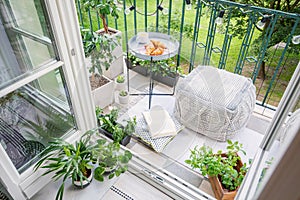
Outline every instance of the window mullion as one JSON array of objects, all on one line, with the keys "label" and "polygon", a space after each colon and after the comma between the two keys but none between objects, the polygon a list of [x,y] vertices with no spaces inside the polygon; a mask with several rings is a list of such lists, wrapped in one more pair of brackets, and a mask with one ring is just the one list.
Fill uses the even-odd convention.
[{"label": "window mullion", "polygon": [[[56,69],[60,67],[64,64],[62,61],[53,61],[45,66],[37,69],[35,71],[31,71],[29,76],[25,77],[26,78],[18,77],[20,80],[14,83],[13,83],[1,90],[0,91],[0,98],[29,83],[50,72],[51,71]],[[26,76],[27,74],[27,73],[23,75]]]}]

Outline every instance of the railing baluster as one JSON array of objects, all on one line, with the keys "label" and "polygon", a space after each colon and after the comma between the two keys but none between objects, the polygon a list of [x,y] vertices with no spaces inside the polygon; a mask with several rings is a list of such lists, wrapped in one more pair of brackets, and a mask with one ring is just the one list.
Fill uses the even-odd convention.
[{"label": "railing baluster", "polygon": [[100,20],[99,14],[97,10],[96,15],[97,20],[98,30],[100,30],[101,29]]},{"label": "railing baluster", "polygon": [[90,27],[90,31],[93,32],[93,28],[92,21],[90,8],[88,8],[88,15]]},{"label": "railing baluster", "polygon": [[77,0],[78,11],[80,24],[81,24],[82,28],[84,28],[84,26],[82,14],[80,0]]},{"label": "railing baluster", "polygon": [[[134,30],[135,36],[137,33],[137,12],[135,8],[134,10]],[[134,5],[133,5],[136,9],[136,0],[133,1]]]},{"label": "railing baluster", "polygon": [[147,15],[148,10],[146,9],[148,9],[147,6],[148,3],[147,0],[145,0],[145,8],[143,9],[145,9],[144,13],[145,19],[144,17],[145,23],[145,28],[144,26],[145,32],[147,32],[148,20],[147,22],[148,17],[148,13]]},{"label": "railing baluster", "polygon": [[192,47],[190,59],[189,72],[191,72],[193,70],[195,58],[196,52],[196,47],[198,39],[198,35],[200,26],[202,10],[202,1],[200,0],[198,0],[197,3],[196,17],[195,18],[194,31],[192,45]]},{"label": "railing baluster", "polygon": [[172,7],[172,0],[169,0],[169,6],[168,21],[168,35],[170,35],[171,21]]},{"label": "railing baluster", "polygon": [[206,45],[204,55],[203,61],[203,65],[209,65],[210,63],[210,59],[211,57],[214,40],[215,33],[216,29],[216,25],[215,22],[217,10],[218,5],[217,3],[213,5],[212,8],[209,25],[206,41]]},{"label": "railing baluster", "polygon": [[157,9],[156,14],[156,32],[158,32],[159,20],[159,12],[158,7],[160,2],[158,1],[160,0],[157,0],[156,3],[156,11]]},{"label": "railing baluster", "polygon": [[259,59],[256,59],[259,61],[256,64],[255,69],[253,75],[253,83],[255,83],[255,81],[258,75],[258,73],[260,69],[262,63],[265,56],[268,45],[270,40],[278,18],[278,15],[275,15],[275,17],[272,21],[271,19],[271,23],[268,27],[266,31],[265,38],[264,36],[263,44],[261,50],[259,54]]},{"label": "railing baluster", "polygon": [[248,22],[247,31],[245,36],[244,37],[242,44],[240,48],[240,53],[239,53],[235,68],[234,73],[236,73],[241,74],[244,62],[246,58],[249,47],[251,42],[255,27],[254,28],[254,24],[257,19],[256,13],[252,12],[251,11],[250,16]]},{"label": "railing baluster", "polygon": [[182,13],[181,21],[180,32],[179,47],[177,59],[177,69],[180,64],[180,59],[181,55],[180,57],[182,45],[182,35],[184,22],[185,12],[185,2],[186,4],[185,0],[183,0]]},{"label": "railing baluster", "polygon": [[284,49],[281,55],[279,62],[277,64],[275,71],[273,75],[270,83],[268,87],[267,91],[263,100],[262,102],[263,106],[271,89],[274,81],[277,75],[279,69],[284,58],[285,54],[287,51],[289,45],[291,41],[293,34],[294,34],[299,22],[299,19],[297,19],[288,38]]}]

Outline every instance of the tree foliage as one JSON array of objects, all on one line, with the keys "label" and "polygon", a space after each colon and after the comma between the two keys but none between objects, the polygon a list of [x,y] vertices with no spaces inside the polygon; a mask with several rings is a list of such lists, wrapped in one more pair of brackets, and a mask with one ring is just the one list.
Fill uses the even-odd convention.
[{"label": "tree foliage", "polygon": [[[262,7],[269,9],[278,10],[289,13],[296,13],[300,14],[300,0],[267,0],[263,1],[257,0],[237,0],[236,2],[243,4],[255,6]],[[286,42],[289,35],[288,33],[291,33],[293,27],[295,23],[295,19],[290,18],[282,16],[277,19],[271,39],[268,45],[268,48],[277,44],[281,42]],[[233,35],[242,38],[246,32],[248,22],[249,18],[249,13],[244,13],[237,10],[232,13],[231,19],[232,17],[235,21],[235,24],[231,25],[230,29],[231,29]],[[254,45],[255,44],[261,43],[266,33],[266,30],[270,22],[271,21],[267,21],[263,29],[256,27],[261,33],[258,38],[254,41]],[[298,45],[291,44],[289,49],[298,54],[300,50],[300,46]],[[298,24],[294,35],[300,35],[300,24]],[[263,15],[266,14],[271,16],[270,13],[262,13]]]}]

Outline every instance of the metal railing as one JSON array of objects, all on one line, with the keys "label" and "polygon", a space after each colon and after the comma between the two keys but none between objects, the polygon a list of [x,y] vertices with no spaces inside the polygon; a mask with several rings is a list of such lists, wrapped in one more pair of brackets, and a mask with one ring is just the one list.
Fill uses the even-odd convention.
[{"label": "metal railing", "polygon": [[[190,1],[184,0],[180,1],[164,0],[129,0],[125,1],[119,1],[119,6],[121,10],[119,19],[108,18],[109,25],[123,32],[123,47],[125,52],[127,47],[126,45],[128,40],[139,31],[145,31],[164,32],[168,34],[176,35],[180,45],[179,52],[177,58],[177,66],[184,68],[185,73],[189,73],[193,68],[199,65],[210,65],[249,77],[252,79],[257,89],[257,101],[260,105],[274,109],[276,108],[287,85],[295,69],[300,58],[299,52],[291,51],[296,48],[292,41],[293,36],[300,34],[300,15],[293,13],[286,13],[278,10],[274,10],[222,0],[197,0],[192,2],[192,9],[187,11]],[[101,28],[100,18],[95,11],[82,9],[81,0],[76,0],[80,25],[85,28],[95,31]],[[288,27],[282,36],[279,43],[274,43],[274,35],[278,30],[278,23],[289,23]],[[258,22],[265,22],[264,28],[259,33]],[[233,26],[238,26],[242,19],[244,24],[239,31]],[[218,24],[218,18],[223,18],[224,24]]]}]

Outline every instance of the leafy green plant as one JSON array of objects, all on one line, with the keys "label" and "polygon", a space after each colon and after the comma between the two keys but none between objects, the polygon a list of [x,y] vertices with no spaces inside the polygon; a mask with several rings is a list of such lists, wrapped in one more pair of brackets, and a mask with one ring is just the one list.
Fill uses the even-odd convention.
[{"label": "leafy green plant", "polygon": [[80,139],[73,144],[67,142],[61,139],[57,139],[54,141],[50,142],[50,144],[41,154],[40,160],[36,164],[34,167],[35,172],[39,168],[44,168],[48,170],[42,175],[45,175],[54,172],[52,179],[56,181],[62,178],[62,182],[59,188],[55,199],[58,200],[63,198],[65,182],[70,177],[73,182],[78,180],[83,187],[83,181],[88,181],[88,177],[92,172],[95,164],[96,166],[94,173],[94,178],[99,181],[104,181],[104,177],[107,168],[112,168],[115,169],[107,174],[109,179],[110,179],[123,173],[128,169],[128,163],[132,157],[132,155],[128,150],[122,151],[118,143],[112,143],[108,142],[104,139],[97,139],[96,144],[92,143],[92,136],[98,133],[94,130],[89,130]]},{"label": "leafy green plant", "polygon": [[139,65],[148,69],[149,71],[150,69],[152,73],[156,74],[158,73],[164,76],[171,76],[176,74],[177,73],[182,74],[183,72],[182,68],[179,66],[178,66],[176,71],[176,62],[173,60],[177,57],[172,58],[164,59],[166,60],[155,61],[151,68],[150,65],[150,61],[140,59],[135,56],[131,54],[128,54],[128,58],[132,65],[134,67],[138,65]]},{"label": "leafy green plant", "polygon": [[119,95],[124,97],[125,96],[129,95],[128,94],[128,92],[123,90],[119,92]]},{"label": "leafy green plant", "polygon": [[98,166],[95,170],[94,174],[94,178],[99,181],[104,181],[104,174],[105,172],[109,173],[108,178],[110,179],[116,176],[118,177],[120,174],[125,172],[128,168],[127,163],[128,165],[128,163],[132,157],[132,155],[130,151],[126,150],[124,152],[120,152],[120,144],[118,143],[110,143],[108,142],[104,139],[99,139],[93,151],[94,160],[96,160],[98,165]]},{"label": "leafy green plant", "polygon": [[105,33],[109,33],[107,22],[106,20],[108,15],[110,15],[117,19],[119,17],[118,12],[117,4],[115,2],[117,1],[113,0],[82,0],[83,5],[86,9],[87,10],[91,8],[92,9],[96,10],[98,14],[102,21],[103,26],[105,31]]},{"label": "leafy green plant", "polygon": [[118,75],[116,81],[118,83],[124,83],[125,81],[125,77],[122,75]]},{"label": "leafy green plant", "polygon": [[134,67],[135,67],[139,65],[144,67],[147,68],[149,67],[150,61],[146,60],[141,60],[143,59],[138,58],[135,56],[129,53],[128,55],[128,59],[130,62],[133,68]]},{"label": "leafy green plant", "polygon": [[132,118],[134,119],[130,119],[125,122],[127,122],[125,126],[123,127],[119,127],[121,126],[116,125],[112,136],[115,142],[119,142],[118,143],[124,138],[128,135],[130,135],[134,133],[136,124],[136,117]]},{"label": "leafy green plant", "polygon": [[96,106],[95,113],[96,113],[96,117],[97,119],[102,115],[103,111],[103,109],[98,106]]},{"label": "leafy green plant", "polygon": [[113,38],[108,35],[104,34],[100,34],[96,32],[92,32],[88,29],[82,29],[81,32],[84,50],[85,55],[86,57],[90,56],[92,64],[89,70],[92,74],[92,78],[97,73],[102,76],[102,69],[108,70],[110,66],[110,65],[115,58],[115,57],[112,53],[115,48],[120,45],[120,41],[121,37],[117,35],[117,38]]},{"label": "leafy green plant", "polygon": [[74,143],[76,144],[71,144],[61,139],[57,139],[49,143],[50,145],[41,153],[41,157],[39,161],[35,164],[34,171],[41,167],[42,168],[49,169],[42,175],[46,175],[52,172],[56,172],[52,178],[55,182],[56,181],[62,178],[63,180],[57,192],[56,199],[62,199],[63,197],[65,181],[69,178],[71,178],[73,182],[79,180],[81,184],[84,180],[88,180],[88,170],[90,170],[94,167],[89,163],[92,161],[92,152],[93,146],[89,144],[90,137],[83,137],[78,141]]},{"label": "leafy green plant", "polygon": [[110,113],[106,114],[101,114],[97,115],[97,118],[99,122],[100,127],[110,133],[112,133],[112,137],[114,141],[115,142],[119,143],[122,140],[128,135],[130,135],[135,131],[136,121],[136,117],[133,117],[133,119],[126,120],[126,125],[122,126],[121,124],[117,123],[118,113],[118,109],[112,109]]},{"label": "leafy green plant", "polygon": [[213,153],[212,148],[205,145],[199,148],[196,146],[191,152],[190,159],[184,161],[188,164],[192,166],[192,168],[199,169],[203,175],[207,175],[212,177],[214,176],[218,176],[224,188],[230,191],[236,190],[241,183],[247,171],[247,166],[245,162],[242,167],[238,170],[237,164],[241,159],[237,153],[240,152],[246,154],[242,148],[242,144],[228,140],[227,151],[225,154],[220,149],[217,153]]}]

